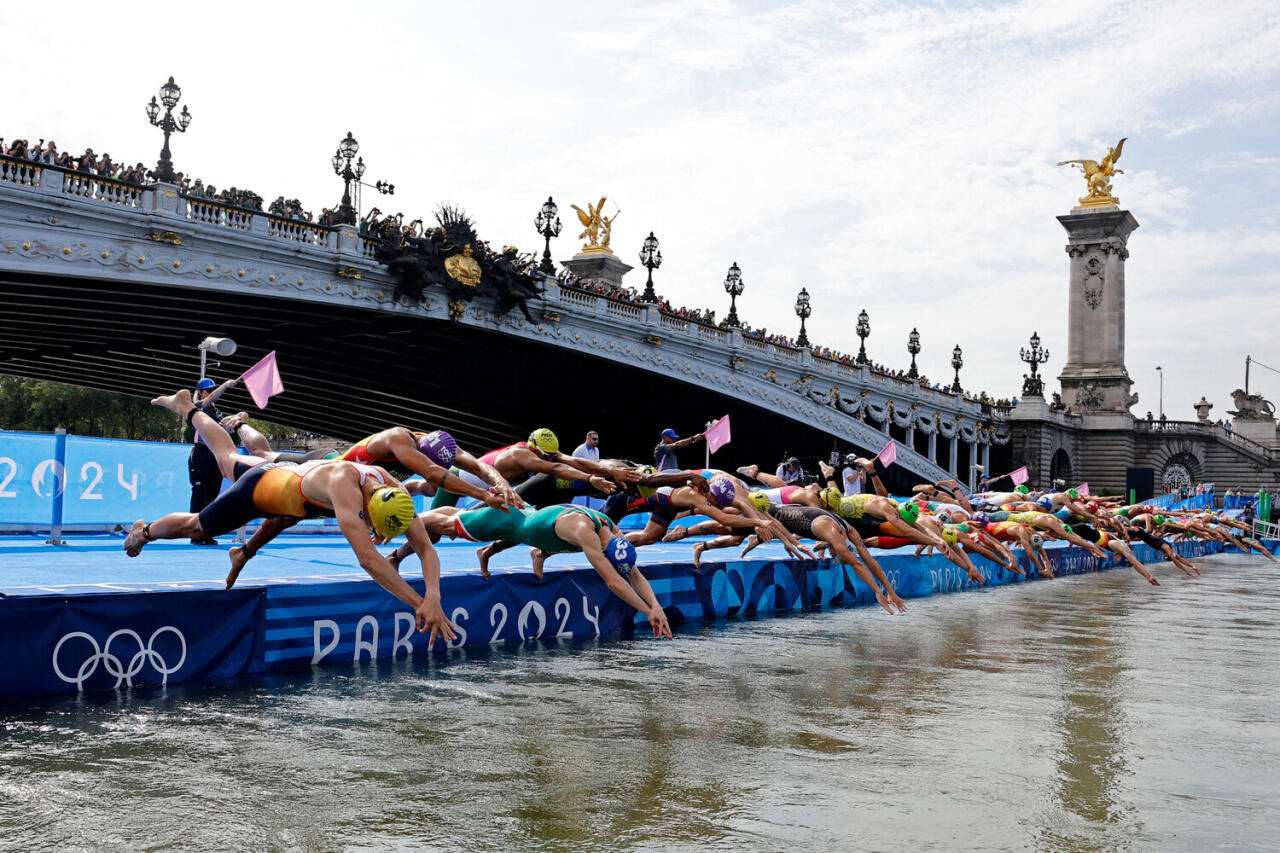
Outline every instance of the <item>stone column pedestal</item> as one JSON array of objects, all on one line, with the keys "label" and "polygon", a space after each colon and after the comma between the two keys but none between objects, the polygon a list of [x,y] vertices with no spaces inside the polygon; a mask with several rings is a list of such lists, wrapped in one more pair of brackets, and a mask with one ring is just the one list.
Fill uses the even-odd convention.
[{"label": "stone column pedestal", "polygon": [[616,286],[622,286],[623,276],[633,268],[611,253],[594,252],[592,253],[581,253],[562,263],[573,275],[585,279],[597,279]]}]

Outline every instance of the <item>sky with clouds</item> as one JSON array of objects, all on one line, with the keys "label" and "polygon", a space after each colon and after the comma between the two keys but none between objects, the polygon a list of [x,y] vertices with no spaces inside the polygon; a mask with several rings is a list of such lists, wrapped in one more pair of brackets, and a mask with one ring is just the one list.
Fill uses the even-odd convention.
[{"label": "sky with clouds", "polygon": [[[727,307],[724,271],[738,261],[746,286],[739,313],[754,325],[795,335],[794,298],[803,286],[812,296],[811,340],[856,353],[855,315],[864,306],[872,317],[871,358],[905,367],[907,332],[921,330],[923,372],[949,381],[952,345],[965,349],[964,385],[1008,397],[1020,389],[1019,348],[1036,329],[1052,354],[1045,372],[1056,377],[1066,353],[1067,238],[1058,221],[1083,193],[1083,178],[1058,160],[1101,157],[1120,137],[1127,137],[1114,192],[1139,221],[1127,267],[1127,363],[1142,399],[1134,413],[1157,409],[1157,363],[1165,367],[1165,412],[1185,420],[1202,393],[1224,417],[1248,354],[1280,369],[1275,330],[1280,323],[1280,6],[1272,1],[863,3],[711,1],[662,3],[224,4],[120,4],[103,21],[101,4],[62,3],[63,21],[12,16],[6,27],[7,94],[0,135],[55,138],[62,147],[154,163],[160,142],[142,107],[168,75],[175,75],[195,120],[173,144],[176,167],[215,184],[298,198],[317,213],[342,193],[327,161],[348,129],[359,139],[370,179],[392,181],[395,197],[365,193],[365,204],[418,217],[445,201],[464,206],[489,241],[541,251],[532,218],[549,193],[560,203],[565,232],[552,245],[558,260],[576,252],[574,211],[605,194],[621,213],[613,230],[615,251],[634,266],[643,236],[656,232],[665,260],[654,281],[675,305]],[[1250,387],[1280,402],[1280,374],[1254,369]]]}]

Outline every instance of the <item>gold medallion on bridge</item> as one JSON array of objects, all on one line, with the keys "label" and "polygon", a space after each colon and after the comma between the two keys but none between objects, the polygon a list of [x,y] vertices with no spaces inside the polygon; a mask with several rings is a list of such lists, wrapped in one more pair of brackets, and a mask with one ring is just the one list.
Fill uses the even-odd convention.
[{"label": "gold medallion on bridge", "polygon": [[471,287],[476,287],[480,283],[482,272],[480,266],[472,257],[473,251],[471,245],[467,244],[464,248],[462,253],[447,258],[444,262],[445,269],[448,275],[462,284]]}]

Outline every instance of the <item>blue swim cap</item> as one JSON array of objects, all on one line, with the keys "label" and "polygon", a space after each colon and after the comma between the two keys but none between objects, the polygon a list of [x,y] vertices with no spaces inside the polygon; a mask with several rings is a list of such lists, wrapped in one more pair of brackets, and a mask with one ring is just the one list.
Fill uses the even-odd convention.
[{"label": "blue swim cap", "polygon": [[625,579],[636,565],[637,555],[636,550],[633,544],[623,537],[614,537],[609,541],[604,550],[607,559],[612,567]]},{"label": "blue swim cap", "polygon": [[710,497],[716,504],[722,507],[732,504],[736,496],[736,488],[734,482],[726,477],[722,477],[712,481],[710,485]]},{"label": "blue swim cap", "polygon": [[418,449],[431,460],[442,467],[448,468],[452,466],[455,460],[457,452],[456,442],[449,432],[438,430],[422,436],[418,439]]},{"label": "blue swim cap", "polygon": [[1044,509],[1051,509],[1054,504],[1053,499],[1046,495],[1036,500],[1036,505]]}]

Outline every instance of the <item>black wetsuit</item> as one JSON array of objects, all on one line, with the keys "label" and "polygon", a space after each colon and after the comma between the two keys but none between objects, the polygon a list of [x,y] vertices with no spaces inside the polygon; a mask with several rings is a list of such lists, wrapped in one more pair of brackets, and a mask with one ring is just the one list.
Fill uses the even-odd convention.
[{"label": "black wetsuit", "polygon": [[[1167,540],[1152,534],[1141,527],[1135,526],[1129,526],[1126,530],[1129,536],[1136,538],[1158,551],[1162,550],[1164,546],[1168,544]],[[1072,529],[1076,529],[1074,525]]]}]

